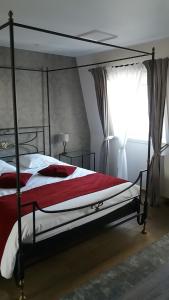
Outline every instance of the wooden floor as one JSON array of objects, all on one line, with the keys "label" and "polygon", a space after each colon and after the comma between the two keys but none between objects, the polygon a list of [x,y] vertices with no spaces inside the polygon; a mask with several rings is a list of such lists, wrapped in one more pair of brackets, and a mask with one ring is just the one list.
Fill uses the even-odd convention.
[{"label": "wooden floor", "polygon": [[[57,300],[61,296],[84,283],[88,280],[96,276],[100,273],[123,261],[133,254],[137,252],[161,237],[162,236],[169,231],[169,200],[158,208],[151,209],[147,228],[149,233],[145,235],[140,234],[141,228],[134,220],[116,228],[112,228],[109,226],[103,229],[83,242],[47,260],[37,264],[26,271],[25,282],[25,290],[28,300]],[[7,280],[0,278],[0,300],[11,300],[18,299],[18,291],[13,280]]]}]

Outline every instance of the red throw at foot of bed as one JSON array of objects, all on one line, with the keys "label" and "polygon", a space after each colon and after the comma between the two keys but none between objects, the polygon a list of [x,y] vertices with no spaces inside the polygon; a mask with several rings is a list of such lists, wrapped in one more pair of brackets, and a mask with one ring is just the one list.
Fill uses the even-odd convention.
[{"label": "red throw at foot of bed", "polygon": [[[38,203],[39,207],[44,208],[78,197],[106,189],[119,184],[126,182],[126,181],[122,179],[109,176],[98,173],[94,173],[86,176],[68,180],[57,183],[48,184],[43,186],[38,187],[22,193],[21,200],[23,204],[34,201]],[[5,196],[0,197],[0,260],[1,260],[5,245],[8,237],[11,231],[13,226],[17,220],[17,207],[16,194]],[[32,212],[32,206],[31,205],[22,208],[22,216]]]}]

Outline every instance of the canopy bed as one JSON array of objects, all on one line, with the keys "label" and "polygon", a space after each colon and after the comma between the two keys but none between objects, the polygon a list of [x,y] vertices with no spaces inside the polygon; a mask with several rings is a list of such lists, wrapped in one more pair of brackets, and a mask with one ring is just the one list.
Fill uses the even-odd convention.
[{"label": "canopy bed", "polygon": [[[127,182],[121,179],[115,178],[65,164],[51,157],[50,102],[49,87],[49,73],[83,67],[101,65],[105,63],[134,58],[138,57],[151,56],[153,66],[155,52],[153,47],[152,52],[147,52],[86,39],[57,32],[14,22],[11,10],[9,13],[9,21],[0,27],[1,30],[9,26],[10,46],[11,62],[9,69],[11,68],[14,127],[13,132],[0,132],[2,136],[7,134],[14,135],[15,143],[14,141],[15,155],[4,154],[0,159],[10,158],[14,155],[16,160],[16,169],[12,171],[16,173],[16,188],[10,192],[3,189],[3,193],[0,198],[0,204],[5,207],[1,212],[1,220],[10,219],[9,210],[12,214],[12,221],[8,222],[8,228],[2,229],[4,223],[1,221],[1,230],[4,235],[3,241],[4,245],[0,247],[2,253],[1,266],[1,271],[7,279],[14,273],[21,291],[20,299],[25,299],[24,290],[24,268],[37,258],[46,257],[46,251],[56,249],[56,240],[58,248],[62,241],[68,240],[73,233],[78,231],[83,232],[87,226],[97,226],[110,222],[114,222],[112,226],[116,226],[132,219],[137,218],[138,224],[143,225],[143,234],[145,231],[148,204],[147,193],[149,178],[150,152],[150,134],[149,132],[147,167],[147,171],[141,171],[134,183]],[[39,32],[109,47],[121,49],[137,53],[137,55],[118,59],[91,64],[69,67],[41,70],[37,69],[19,68],[15,64],[14,27],[26,30],[31,30]],[[48,125],[37,128],[19,128],[18,124],[16,90],[15,73],[17,69],[46,73],[46,82],[48,105]],[[41,169],[49,171],[56,171],[56,165],[58,172],[59,167],[66,172],[67,177],[61,177],[39,174]],[[143,174],[146,173],[146,192],[144,201],[142,197],[142,182]],[[41,139],[43,147],[40,149],[31,143],[38,138],[40,131],[42,135]],[[28,183],[23,187],[20,182],[24,174],[29,174]],[[48,133],[49,151],[45,149],[45,128],[47,128]],[[27,134],[27,137],[22,144],[19,141],[20,134]],[[24,145],[29,146],[29,151],[21,153],[20,148]],[[3,166],[6,173],[8,175],[8,170],[7,166]],[[28,133],[35,136],[32,138],[28,137]],[[71,173],[69,173],[70,168],[74,168]],[[16,246],[11,253],[11,247]],[[9,147],[5,150],[5,145],[3,151],[7,151]],[[50,156],[45,156],[47,152]],[[151,93],[153,98],[153,89]]]}]

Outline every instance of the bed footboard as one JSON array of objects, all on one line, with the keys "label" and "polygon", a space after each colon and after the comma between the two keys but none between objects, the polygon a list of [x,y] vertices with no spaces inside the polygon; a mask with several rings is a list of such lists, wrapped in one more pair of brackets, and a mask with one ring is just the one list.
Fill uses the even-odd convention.
[{"label": "bed footboard", "polygon": [[[28,205],[32,206],[33,237],[32,244],[23,244],[23,261],[24,269],[28,267],[37,261],[44,259],[44,258],[63,250],[83,240],[101,227],[111,222],[113,227],[117,226],[135,218],[140,226],[141,225],[145,224],[147,216],[147,206],[143,200],[142,185],[143,173],[147,171],[145,170],[141,171],[138,177],[135,182],[128,187],[121,191],[108,198],[96,202],[92,204],[74,208],[63,210],[54,210],[50,211],[48,210],[42,209],[38,206],[37,202],[30,202],[22,205],[23,207]],[[91,208],[91,212],[82,216],[73,219],[58,225],[42,231],[36,234],[36,211],[39,210],[44,213],[54,213],[54,214],[72,211],[84,208],[89,207]],[[55,230],[71,223],[84,219],[89,216],[97,214],[97,213],[115,207],[116,209],[90,221],[72,229],[58,234],[54,233],[52,237],[45,239],[41,241],[37,241],[37,237],[46,233],[50,231]],[[109,204],[108,200],[122,193],[130,188],[136,184],[140,184],[140,190],[139,194],[135,197],[129,198],[117,203],[108,205],[104,207],[104,202]],[[18,252],[14,274],[17,284],[20,280],[20,274],[22,274],[22,270],[19,270],[20,261],[19,252]],[[123,205],[119,208],[115,206],[120,204]]]},{"label": "bed footboard", "polygon": [[[100,231],[100,229],[107,225],[111,223],[112,227],[116,227],[120,224],[124,223],[128,220],[135,219],[137,218],[138,212],[140,209],[140,202],[139,198],[134,198],[133,201],[114,211],[100,218],[87,223],[56,235],[50,238],[37,242],[32,247],[32,244],[23,244],[23,254],[24,270],[39,261],[41,261],[60,252],[62,252],[73,246],[90,238]],[[17,255],[14,273],[14,275],[17,285],[20,281],[19,258],[19,252]]]}]

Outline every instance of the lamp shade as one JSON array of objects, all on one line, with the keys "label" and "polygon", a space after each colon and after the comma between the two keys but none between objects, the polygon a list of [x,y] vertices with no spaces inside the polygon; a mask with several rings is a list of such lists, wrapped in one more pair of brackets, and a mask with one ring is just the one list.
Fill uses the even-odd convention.
[{"label": "lamp shade", "polygon": [[68,142],[69,140],[69,134],[65,133],[60,133],[55,135],[56,141],[57,142],[59,143],[64,142]]}]

